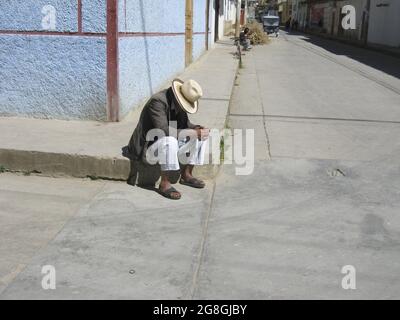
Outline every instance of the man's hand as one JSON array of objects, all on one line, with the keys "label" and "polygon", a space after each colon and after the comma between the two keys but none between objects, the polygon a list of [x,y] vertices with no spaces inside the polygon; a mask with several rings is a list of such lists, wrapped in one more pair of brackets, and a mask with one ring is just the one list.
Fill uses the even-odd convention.
[{"label": "man's hand", "polygon": [[195,131],[196,129],[198,139],[201,141],[207,140],[209,136],[210,130],[201,126],[196,126]]}]

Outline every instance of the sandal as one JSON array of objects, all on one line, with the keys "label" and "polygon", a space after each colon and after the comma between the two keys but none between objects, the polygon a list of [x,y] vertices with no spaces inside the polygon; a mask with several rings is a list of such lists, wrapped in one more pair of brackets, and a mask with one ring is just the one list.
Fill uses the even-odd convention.
[{"label": "sandal", "polygon": [[198,179],[194,178],[188,179],[190,180],[185,180],[181,178],[180,180],[180,184],[188,186],[195,188],[201,189],[205,187],[205,183],[202,181]]},{"label": "sandal", "polygon": [[[167,198],[173,200],[179,200],[181,198],[181,194],[173,187],[172,187],[168,189],[164,191],[163,191],[160,189],[158,189],[158,193]],[[180,195],[177,197],[172,196],[173,192],[174,193],[178,193]]]}]

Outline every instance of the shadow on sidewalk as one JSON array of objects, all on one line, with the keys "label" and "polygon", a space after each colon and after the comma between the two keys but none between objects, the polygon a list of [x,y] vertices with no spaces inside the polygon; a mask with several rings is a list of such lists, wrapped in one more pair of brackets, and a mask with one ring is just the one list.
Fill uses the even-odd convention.
[{"label": "shadow on sidewalk", "polygon": [[[154,165],[150,165],[138,160],[131,159],[129,156],[128,147],[126,146],[122,148],[122,155],[130,160],[130,173],[127,182],[129,185],[136,186],[148,190],[158,192],[155,186],[157,182],[161,176],[161,172],[159,164]],[[180,171],[170,172],[170,182],[173,184],[177,183],[180,177]]]},{"label": "shadow on sidewalk", "polygon": [[312,35],[296,32],[292,32],[288,34],[302,36],[299,39],[324,49],[336,55],[344,56],[381,71],[396,78],[400,79],[400,59],[398,58],[384,53],[378,52],[373,49],[364,48],[349,44],[344,43],[339,40],[327,39]]}]

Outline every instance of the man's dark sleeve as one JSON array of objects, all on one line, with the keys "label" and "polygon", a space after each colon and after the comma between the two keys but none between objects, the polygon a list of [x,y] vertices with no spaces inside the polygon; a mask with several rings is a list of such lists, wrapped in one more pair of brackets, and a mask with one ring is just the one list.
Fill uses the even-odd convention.
[{"label": "man's dark sleeve", "polygon": [[153,100],[150,104],[148,108],[148,111],[154,128],[160,129],[164,131],[165,135],[168,136],[169,134],[169,127],[167,109],[166,105],[162,102],[158,100]]}]

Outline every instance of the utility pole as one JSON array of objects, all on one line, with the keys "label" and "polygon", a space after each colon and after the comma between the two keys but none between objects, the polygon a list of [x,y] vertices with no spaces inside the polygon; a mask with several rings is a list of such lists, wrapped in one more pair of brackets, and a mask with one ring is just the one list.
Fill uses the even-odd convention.
[{"label": "utility pole", "polygon": [[235,33],[235,37],[238,38],[240,37],[240,23],[241,5],[241,0],[236,0],[236,20]]}]

